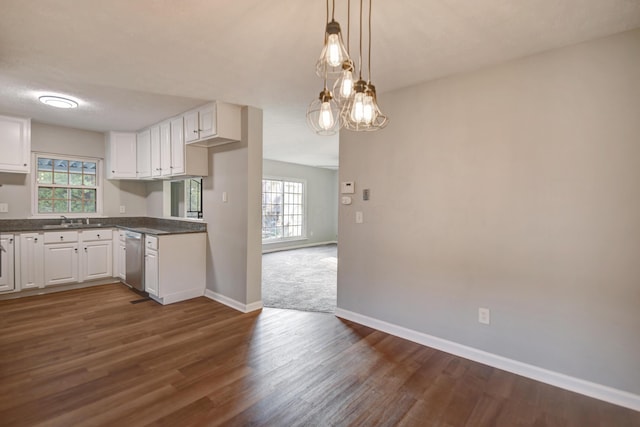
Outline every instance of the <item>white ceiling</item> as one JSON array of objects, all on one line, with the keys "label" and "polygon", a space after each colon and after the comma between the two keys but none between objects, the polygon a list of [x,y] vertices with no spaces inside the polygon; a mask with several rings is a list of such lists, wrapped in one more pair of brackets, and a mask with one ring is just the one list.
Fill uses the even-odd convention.
[{"label": "white ceiling", "polygon": [[[233,1],[193,0],[2,0],[0,8],[0,111],[4,113],[31,117],[37,121],[90,130],[136,130],[213,99],[263,108],[264,112],[264,157],[317,166],[338,166],[338,137],[317,137],[306,128],[305,109],[322,88],[322,83],[315,75],[315,62],[321,48],[325,18],[325,0],[237,0]],[[373,12],[373,35],[372,76],[379,93],[499,62],[640,27],[640,0],[427,0],[375,1]],[[80,109],[58,110],[38,104],[36,96],[45,91],[66,94],[80,100]],[[346,31],[346,0],[337,0],[336,18]],[[358,27],[352,16],[352,33]],[[352,0],[352,7],[357,10],[358,0]],[[352,36],[352,53],[357,47]]]}]

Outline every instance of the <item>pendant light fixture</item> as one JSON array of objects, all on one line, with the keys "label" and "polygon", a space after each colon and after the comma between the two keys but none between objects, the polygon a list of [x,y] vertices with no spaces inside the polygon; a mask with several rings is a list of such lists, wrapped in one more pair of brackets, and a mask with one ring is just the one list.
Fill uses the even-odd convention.
[{"label": "pendant light fixture", "polygon": [[[342,62],[342,72],[336,81],[333,88],[333,92],[336,100],[339,104],[343,104],[349,100],[353,94],[354,80],[353,76],[354,66],[352,59],[349,57]],[[350,53],[350,4],[351,0],[347,0],[348,9],[347,16],[347,52]]]},{"label": "pendant light fixture", "polygon": [[[326,24],[324,47],[316,64],[316,73],[320,78],[337,77],[341,74],[343,70],[342,66],[345,61],[349,60],[349,56],[343,42],[340,25],[335,20],[335,0],[332,0],[332,14],[331,21]],[[327,0],[327,19],[329,12],[329,1]]]},{"label": "pendant light fixture", "polygon": [[340,109],[333,97],[331,93],[327,88],[325,79],[325,84],[324,88],[320,93],[318,98],[311,102],[307,111],[307,123],[312,130],[317,134],[323,136],[335,135],[341,127],[340,114]]},{"label": "pendant light fixture", "polygon": [[341,111],[341,115],[346,129],[354,131],[375,131],[384,128],[388,122],[388,118],[381,112],[377,102],[377,98],[375,86],[371,82],[371,30],[372,0],[369,0],[368,39],[368,81],[364,81],[362,77],[362,30],[363,8],[363,0],[360,0],[360,56],[359,79],[354,84],[354,95],[349,101],[343,104]]}]

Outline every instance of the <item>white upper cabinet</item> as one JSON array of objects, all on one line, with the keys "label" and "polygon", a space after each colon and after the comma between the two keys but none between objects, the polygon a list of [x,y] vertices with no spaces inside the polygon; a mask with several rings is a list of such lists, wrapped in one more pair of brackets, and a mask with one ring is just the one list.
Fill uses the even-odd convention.
[{"label": "white upper cabinet", "polygon": [[237,141],[241,140],[241,107],[237,105],[229,104],[221,102],[214,102],[191,111],[184,114],[185,142],[196,146],[209,147]]},{"label": "white upper cabinet", "polygon": [[0,145],[2,149],[0,156],[0,172],[24,173],[28,173],[30,168],[30,154],[31,148],[30,129],[30,119],[5,116],[0,116]]},{"label": "white upper cabinet", "polygon": [[160,175],[164,177],[170,176],[173,174],[172,167],[173,169],[172,163],[171,130],[170,121],[165,121],[159,125],[160,143]]},{"label": "white upper cabinet", "polygon": [[151,139],[150,132],[148,129],[137,133],[137,178],[142,179],[151,177]]},{"label": "white upper cabinet", "polygon": [[155,125],[150,128],[151,162],[151,175],[153,178],[157,178],[161,176],[161,156],[160,133],[160,125]]},{"label": "white upper cabinet", "polygon": [[136,170],[137,164],[136,162],[137,154],[136,134],[125,132],[108,132],[106,136],[106,175],[107,179],[133,179],[137,178]]},{"label": "white upper cabinet", "polygon": [[181,175],[185,174],[185,149],[184,134],[183,117],[179,117],[170,121],[170,133],[171,157],[170,155],[171,170],[173,175]]}]

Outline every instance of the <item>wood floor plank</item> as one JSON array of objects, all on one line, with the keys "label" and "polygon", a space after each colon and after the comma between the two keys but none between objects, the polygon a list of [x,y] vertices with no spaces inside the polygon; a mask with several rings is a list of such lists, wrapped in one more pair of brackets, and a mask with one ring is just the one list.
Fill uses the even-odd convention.
[{"label": "wood floor plank", "polygon": [[0,302],[0,426],[247,426],[516,426],[640,426],[640,413],[579,395],[432,349],[326,314],[273,309],[244,314],[203,297],[162,307],[153,301],[130,304],[140,297],[121,285],[113,284]]}]

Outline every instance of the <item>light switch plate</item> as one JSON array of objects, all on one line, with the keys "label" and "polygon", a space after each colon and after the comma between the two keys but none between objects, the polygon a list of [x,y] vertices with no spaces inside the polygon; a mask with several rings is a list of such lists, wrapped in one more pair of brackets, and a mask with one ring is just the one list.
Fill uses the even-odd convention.
[{"label": "light switch plate", "polygon": [[357,211],[355,217],[355,219],[356,223],[360,224],[363,223],[363,212],[361,211]]},{"label": "light switch plate", "polygon": [[126,209],[124,205],[121,205],[119,209],[119,213],[124,214],[126,211]]}]

